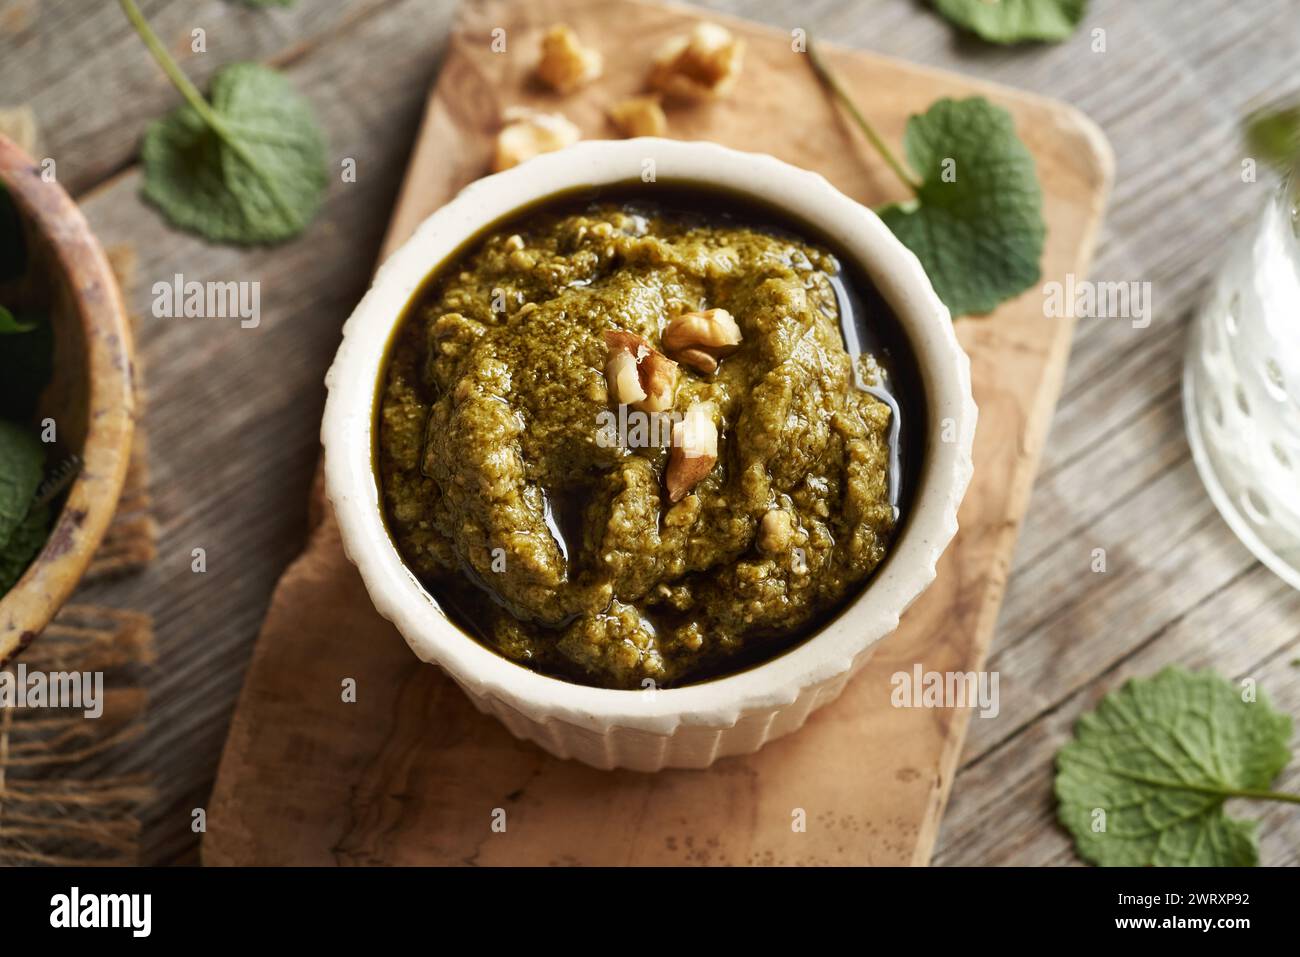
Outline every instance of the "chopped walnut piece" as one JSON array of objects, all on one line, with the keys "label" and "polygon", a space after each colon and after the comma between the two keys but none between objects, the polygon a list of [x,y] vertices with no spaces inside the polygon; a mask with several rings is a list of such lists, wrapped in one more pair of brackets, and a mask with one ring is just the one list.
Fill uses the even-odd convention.
[{"label": "chopped walnut piece", "polygon": [[664,412],[673,407],[678,375],[678,364],[657,351],[652,351],[640,364],[643,385],[647,392],[647,398],[637,407],[648,412]]},{"label": "chopped walnut piece", "polygon": [[657,97],[651,96],[634,96],[619,101],[608,108],[607,116],[623,137],[664,136],[667,130],[667,119]]},{"label": "chopped walnut piece", "polygon": [[714,402],[696,402],[690,406],[681,421],[674,423],[673,442],[666,474],[666,486],[670,502],[677,503],[710,473],[717,461],[718,432],[714,419],[717,410]]},{"label": "chopped walnut piece", "polygon": [[718,367],[718,360],[735,351],[742,341],[741,330],[727,309],[715,308],[703,311],[686,313],[672,319],[664,329],[662,340],[665,351],[678,361],[705,374],[712,374]]},{"label": "chopped walnut piece", "polygon": [[517,165],[542,153],[558,150],[577,142],[581,137],[581,130],[560,113],[543,113],[525,108],[514,107],[505,111],[504,118],[505,124],[497,136],[493,169],[498,172]]},{"label": "chopped walnut piece", "polygon": [[706,375],[716,372],[719,364],[716,358],[706,351],[699,349],[685,349],[674,353],[677,361]]},{"label": "chopped walnut piece", "polygon": [[[678,375],[678,364],[651,347],[648,341],[636,334],[618,330],[606,330],[604,334],[605,343],[609,354],[606,370],[611,392],[621,404],[629,404],[645,412],[661,412],[670,409],[673,404]],[[634,360],[639,390],[642,394],[640,398],[630,398],[638,393],[625,378],[628,367],[626,359],[615,360],[621,352]]]},{"label": "chopped walnut piece", "polygon": [[734,86],[742,67],[744,42],[736,38],[726,29],[716,24],[700,22],[689,35],[676,37],[666,42],[656,54],[649,78],[650,86],[671,97],[690,100],[706,99],[723,95]]},{"label": "chopped walnut piece", "polygon": [[760,523],[758,543],[761,550],[770,554],[774,554],[784,551],[788,546],[793,536],[793,525],[790,513],[781,509],[771,509],[765,513]]},{"label": "chopped walnut piece", "polygon": [[564,24],[556,24],[549,29],[542,39],[540,60],[537,67],[538,77],[558,93],[569,94],[600,76],[603,68],[603,57],[598,51],[583,46],[571,28]]},{"label": "chopped walnut piece", "polygon": [[606,368],[606,376],[609,394],[614,397],[617,403],[629,405],[643,401],[647,395],[640,382],[637,360],[631,352],[622,349],[610,353]]}]

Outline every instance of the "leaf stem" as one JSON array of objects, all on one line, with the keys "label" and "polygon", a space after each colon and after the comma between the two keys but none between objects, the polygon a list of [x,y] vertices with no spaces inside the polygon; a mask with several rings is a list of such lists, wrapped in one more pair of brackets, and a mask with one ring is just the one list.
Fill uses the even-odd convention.
[{"label": "leaf stem", "polygon": [[268,194],[273,202],[288,219],[292,217],[291,205],[282,196],[274,176],[270,175],[187,76],[166,49],[141,12],[134,0],[119,0],[120,6],[153,57],[176,88],[187,102],[236,156],[266,183]]},{"label": "leaf stem", "polygon": [[858,108],[846,90],[817,51],[810,36],[807,42],[807,54],[815,72],[819,78],[831,91],[849,112],[856,124],[898,178],[915,194],[919,194],[921,184],[909,174]]},{"label": "leaf stem", "polygon": [[151,54],[172,83],[194,110],[217,132],[225,138],[225,133],[222,121],[203,96],[181,69],[166,49],[141,12],[134,0],[118,0],[125,14]]},{"label": "leaf stem", "polygon": [[1079,765],[1096,771],[1121,777],[1141,784],[1173,790],[1180,790],[1217,797],[1269,800],[1300,804],[1300,794],[1273,791],[1265,789],[1247,789],[1200,783],[1179,781],[1139,774],[1080,760]]},{"label": "leaf stem", "polygon": [[1232,789],[1221,792],[1230,797],[1253,799],[1281,801],[1291,803],[1300,804],[1300,794],[1295,794],[1283,792],[1277,792],[1266,790],[1244,789]]}]

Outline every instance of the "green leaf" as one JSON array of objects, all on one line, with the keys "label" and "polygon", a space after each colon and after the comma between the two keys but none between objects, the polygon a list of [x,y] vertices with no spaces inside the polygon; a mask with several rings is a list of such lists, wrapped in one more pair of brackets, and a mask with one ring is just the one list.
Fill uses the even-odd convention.
[{"label": "green leaf", "polygon": [[[1075,729],[1075,739],[1058,752],[1055,788],[1060,822],[1072,833],[1080,855],[1102,865],[1179,865],[1230,866],[1255,865],[1259,859],[1254,822],[1228,818],[1222,805],[1229,796],[1300,801],[1296,796],[1275,794],[1266,790],[1289,759],[1290,718],[1273,710],[1261,693],[1254,702],[1245,702],[1239,689],[1212,672],[1192,672],[1170,667],[1149,679],[1134,679],[1101,700],[1095,711],[1080,718]],[[1094,827],[1104,811],[1104,830]]]},{"label": "green leaf", "polygon": [[306,228],[320,206],[327,181],[325,142],[310,107],[282,75],[257,63],[236,63],[222,70],[214,79],[209,117],[189,102],[149,127],[141,150],[145,168],[145,195],[179,226],[216,241],[243,244],[274,243],[292,238]]},{"label": "green leaf", "polygon": [[922,180],[915,200],[887,207],[879,212],[886,224],[919,258],[941,299],[955,315],[983,314],[1038,282],[1046,228],[1042,215],[1042,196],[1032,156],[1017,136],[1010,114],[981,97],[957,101],[945,98],[936,102],[926,113],[909,119],[904,141],[908,162]]},{"label": "green leaf", "polygon": [[1078,26],[1086,12],[1087,0],[935,0],[935,5],[941,14],[951,21],[990,42],[1008,44],[1026,41],[1060,41],[1068,38]]},{"label": "green leaf", "polygon": [[26,517],[43,477],[45,454],[44,449],[38,439],[14,423],[0,419],[0,549],[5,548],[17,529]]},{"label": "green leaf", "polygon": [[[19,421],[27,420],[36,410],[40,395],[49,381],[53,370],[53,331],[49,321],[35,316],[21,314],[12,318],[15,329],[7,330],[7,320],[0,314],[0,333],[17,331],[22,334],[0,335],[0,414]],[[0,313],[8,314],[7,310],[0,309]]]},{"label": "green leaf", "polygon": [[1254,157],[1284,172],[1289,171],[1300,162],[1300,105],[1259,111],[1247,118],[1245,130],[1247,145]]},{"label": "green leaf", "polygon": [[4,547],[0,549],[0,597],[14,586],[39,552],[48,538],[51,518],[48,506],[43,505],[31,510],[13,533]]},{"label": "green leaf", "polygon": [[7,308],[0,306],[0,335],[6,335],[19,334],[32,331],[35,327],[34,323],[17,319]]}]

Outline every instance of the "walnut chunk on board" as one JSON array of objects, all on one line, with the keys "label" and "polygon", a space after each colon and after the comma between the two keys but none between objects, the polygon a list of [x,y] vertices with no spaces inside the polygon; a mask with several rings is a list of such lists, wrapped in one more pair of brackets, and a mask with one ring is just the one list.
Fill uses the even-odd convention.
[{"label": "walnut chunk on board", "polygon": [[542,39],[541,56],[537,68],[537,75],[541,81],[558,93],[567,95],[598,78],[603,71],[603,58],[599,51],[584,46],[571,28],[564,24],[556,24],[549,29]]},{"label": "walnut chunk on board", "polygon": [[497,135],[493,165],[493,172],[499,172],[517,165],[542,153],[560,150],[581,140],[581,130],[560,113],[545,113],[524,108],[516,107],[505,110],[503,127]]},{"label": "walnut chunk on board", "polygon": [[664,136],[667,131],[667,118],[657,96],[631,96],[613,104],[606,110],[609,120],[622,136],[629,138],[648,136],[657,137]]},{"label": "walnut chunk on board", "polygon": [[745,44],[720,25],[701,21],[690,34],[672,38],[661,47],[655,56],[648,81],[650,87],[672,98],[687,100],[705,100],[725,95],[734,87],[742,68]]}]

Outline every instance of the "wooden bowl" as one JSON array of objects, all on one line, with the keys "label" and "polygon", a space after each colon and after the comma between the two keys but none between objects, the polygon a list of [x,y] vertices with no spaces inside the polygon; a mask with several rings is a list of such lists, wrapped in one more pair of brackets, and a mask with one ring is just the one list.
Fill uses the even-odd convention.
[{"label": "wooden bowl", "polygon": [[58,439],[47,457],[47,469],[81,459],[80,473],[67,490],[46,544],[15,586],[0,599],[0,666],[15,657],[44,629],[78,584],[110,524],[125,480],[134,430],[133,341],[121,295],[107,260],[79,208],[57,182],[42,179],[40,167],[15,144],[0,135],[0,178],[18,208],[28,251],[25,275],[0,285],[0,303],[36,310],[48,316],[53,326],[55,371],[40,399],[36,420],[54,419]]}]

